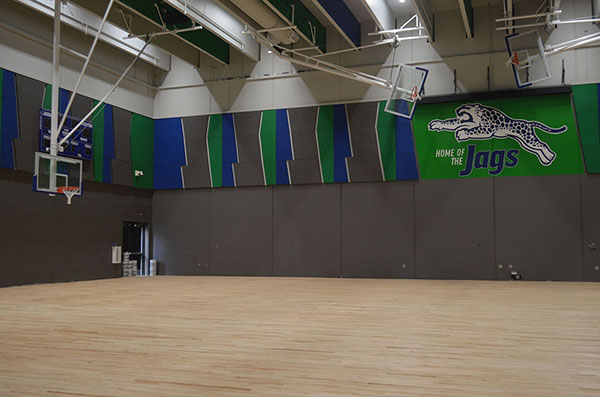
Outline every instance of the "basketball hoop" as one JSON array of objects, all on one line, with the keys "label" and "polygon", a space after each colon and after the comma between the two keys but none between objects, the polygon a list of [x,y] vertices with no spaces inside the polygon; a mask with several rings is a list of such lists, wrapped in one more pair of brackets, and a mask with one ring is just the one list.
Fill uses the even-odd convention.
[{"label": "basketball hoop", "polygon": [[410,98],[414,101],[415,100],[419,100],[422,98],[419,94],[419,90],[417,86],[414,86],[411,92]]},{"label": "basketball hoop", "polygon": [[511,65],[519,66],[519,58],[517,52],[518,51],[513,51],[512,55],[506,63],[507,66],[513,64]]},{"label": "basketball hoop", "polygon": [[79,187],[73,186],[63,186],[57,188],[57,192],[61,194],[64,194],[67,198],[67,204],[70,205],[72,197],[79,192]]}]

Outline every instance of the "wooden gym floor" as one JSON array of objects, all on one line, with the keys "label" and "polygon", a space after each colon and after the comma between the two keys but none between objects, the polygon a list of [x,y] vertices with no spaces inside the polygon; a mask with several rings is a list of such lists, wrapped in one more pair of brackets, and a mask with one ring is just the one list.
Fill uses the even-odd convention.
[{"label": "wooden gym floor", "polygon": [[141,277],[135,278],[17,287],[0,289],[0,396],[81,396],[346,395],[565,396],[600,395],[600,283],[558,283],[291,278]]}]

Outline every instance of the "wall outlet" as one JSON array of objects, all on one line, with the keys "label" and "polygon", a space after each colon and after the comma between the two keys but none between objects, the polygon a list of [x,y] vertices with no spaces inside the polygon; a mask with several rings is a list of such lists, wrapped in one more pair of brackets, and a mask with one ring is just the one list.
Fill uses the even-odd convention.
[{"label": "wall outlet", "polygon": [[600,266],[597,265],[594,267],[595,271],[600,271]]}]

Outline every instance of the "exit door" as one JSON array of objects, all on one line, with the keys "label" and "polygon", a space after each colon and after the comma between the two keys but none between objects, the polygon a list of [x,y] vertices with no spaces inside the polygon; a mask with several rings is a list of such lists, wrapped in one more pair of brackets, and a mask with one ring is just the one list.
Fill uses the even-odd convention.
[{"label": "exit door", "polygon": [[146,233],[147,225],[146,223],[132,222],[123,222],[123,252],[129,252],[129,259],[137,261],[137,275],[148,275],[148,268],[146,258]]}]

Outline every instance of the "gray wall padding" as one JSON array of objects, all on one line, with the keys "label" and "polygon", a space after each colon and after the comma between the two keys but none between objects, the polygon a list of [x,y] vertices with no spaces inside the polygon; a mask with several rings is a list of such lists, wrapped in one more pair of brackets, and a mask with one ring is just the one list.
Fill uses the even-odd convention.
[{"label": "gray wall padding", "polygon": [[131,112],[114,107],[113,108],[114,134],[115,136],[115,156],[117,161],[122,161],[131,162],[130,134],[131,120]]},{"label": "gray wall padding", "polygon": [[423,278],[493,279],[495,275],[494,270],[494,221],[493,178],[475,178],[471,179],[456,179],[420,181],[415,183],[415,209],[416,277]]},{"label": "gray wall padding", "polygon": [[234,120],[239,161],[234,167],[236,186],[259,186],[265,184],[264,180],[262,163],[259,140],[259,132],[261,112],[247,112],[243,113],[238,113],[233,115]]},{"label": "gray wall padding", "polygon": [[210,241],[211,245],[209,269],[212,275],[272,275],[272,251],[273,247],[272,224],[272,191],[265,187],[240,189],[231,188],[211,190],[210,217]]},{"label": "gray wall padding", "polygon": [[377,156],[367,156],[347,158],[347,162],[351,178],[351,182],[369,182],[381,180],[383,179],[379,157]]},{"label": "gray wall padding", "polygon": [[210,191],[206,189],[195,189],[187,191],[183,194],[179,191],[165,191],[152,202],[157,209],[153,214],[153,255],[159,259],[168,255],[172,258],[170,267],[158,269],[163,274],[196,275],[209,274],[208,266],[210,255]]},{"label": "gray wall padding", "polygon": [[[582,195],[583,243],[583,276],[585,280],[600,281],[600,213],[599,209],[600,187],[600,175],[596,174],[594,175],[585,175],[581,176],[581,181],[582,187],[581,191]],[[596,248],[594,249],[592,244],[595,244]]]},{"label": "gray wall padding", "polygon": [[341,277],[340,246],[340,185],[302,186],[276,187],[273,191],[273,246],[274,276],[310,276]]},{"label": "gray wall padding", "polygon": [[210,187],[210,178],[208,164],[208,159],[206,141],[206,134],[207,130],[208,116],[197,116],[193,117],[187,117],[183,118],[184,131],[188,165],[183,168],[185,188],[191,188]]},{"label": "gray wall padding", "polygon": [[547,280],[562,280],[577,281],[583,279],[582,253],[580,175],[575,175],[511,178],[497,178],[495,186],[495,204],[496,244],[498,263],[505,265],[512,264],[514,270],[522,274],[524,279]]},{"label": "gray wall padding", "polygon": [[[155,246],[165,246],[156,257],[167,274],[256,275],[296,276],[436,278],[441,279],[510,279],[509,263],[527,280],[599,280],[600,249],[590,250],[585,246],[593,241],[600,247],[600,223],[596,210],[600,188],[600,179],[595,176],[561,176],[484,178],[264,187],[158,192],[154,193]],[[209,253],[204,244],[208,222],[211,245]],[[199,258],[209,261],[208,268],[196,269]]]},{"label": "gray wall padding", "polygon": [[415,272],[414,189],[414,184],[393,182],[377,184],[342,184],[342,215],[341,220],[342,242],[342,268],[344,277],[414,277]]},{"label": "gray wall padding", "polygon": [[44,90],[46,86],[45,82],[38,81],[19,74],[15,74],[16,78],[16,81],[19,105],[34,108],[38,110],[38,123],[39,121],[39,111],[42,106]]},{"label": "gray wall padding", "polygon": [[111,161],[112,169],[113,183],[119,185],[129,186],[133,186],[132,174],[131,163],[127,161],[113,160]]},{"label": "gray wall padding", "polygon": [[306,108],[288,109],[289,116],[292,133],[294,156],[294,161],[288,162],[289,166],[291,180],[293,184],[306,184],[321,183],[321,172],[318,157],[315,129],[316,127],[317,107],[308,107]]},{"label": "gray wall padding", "polygon": [[114,107],[113,108],[114,136],[115,138],[115,159],[111,160],[112,175],[114,184],[129,186],[133,186],[133,179],[131,163],[131,146],[130,142],[131,112]]},{"label": "gray wall padding", "polygon": [[33,172],[35,157],[35,152],[39,151],[39,140],[40,110],[45,84],[15,73],[16,78],[18,110],[19,134],[19,139],[14,140],[15,160],[15,168],[19,170]]},{"label": "gray wall padding", "polygon": [[258,162],[241,162],[237,164],[234,164],[235,176],[236,182],[236,186],[255,186],[264,185],[264,177],[262,168],[262,164],[259,160]]},{"label": "gray wall padding", "polygon": [[0,286],[50,282],[83,280],[113,277],[118,277],[121,272],[120,266],[111,264],[111,245],[122,243],[122,221],[150,222],[152,211],[152,192],[139,192],[129,188],[118,195],[113,190],[117,187],[103,184],[85,183],[84,188],[84,197],[74,197],[71,205],[67,205],[64,195],[50,197],[46,194],[32,192],[30,183],[20,183],[12,181],[0,180],[0,189],[6,193],[0,196],[0,217],[2,224],[0,235],[2,242],[2,263],[0,267]]},{"label": "gray wall padding", "polygon": [[237,113],[233,115],[236,134],[237,137],[247,135],[254,135],[258,143],[258,138],[257,136],[260,123],[261,113],[263,113],[259,111],[249,112]]},{"label": "gray wall padding", "polygon": [[[89,111],[93,109],[93,99],[79,95],[76,95],[75,99],[71,108],[70,114],[77,119],[81,119],[86,116]],[[88,121],[92,120],[91,116]]]}]

